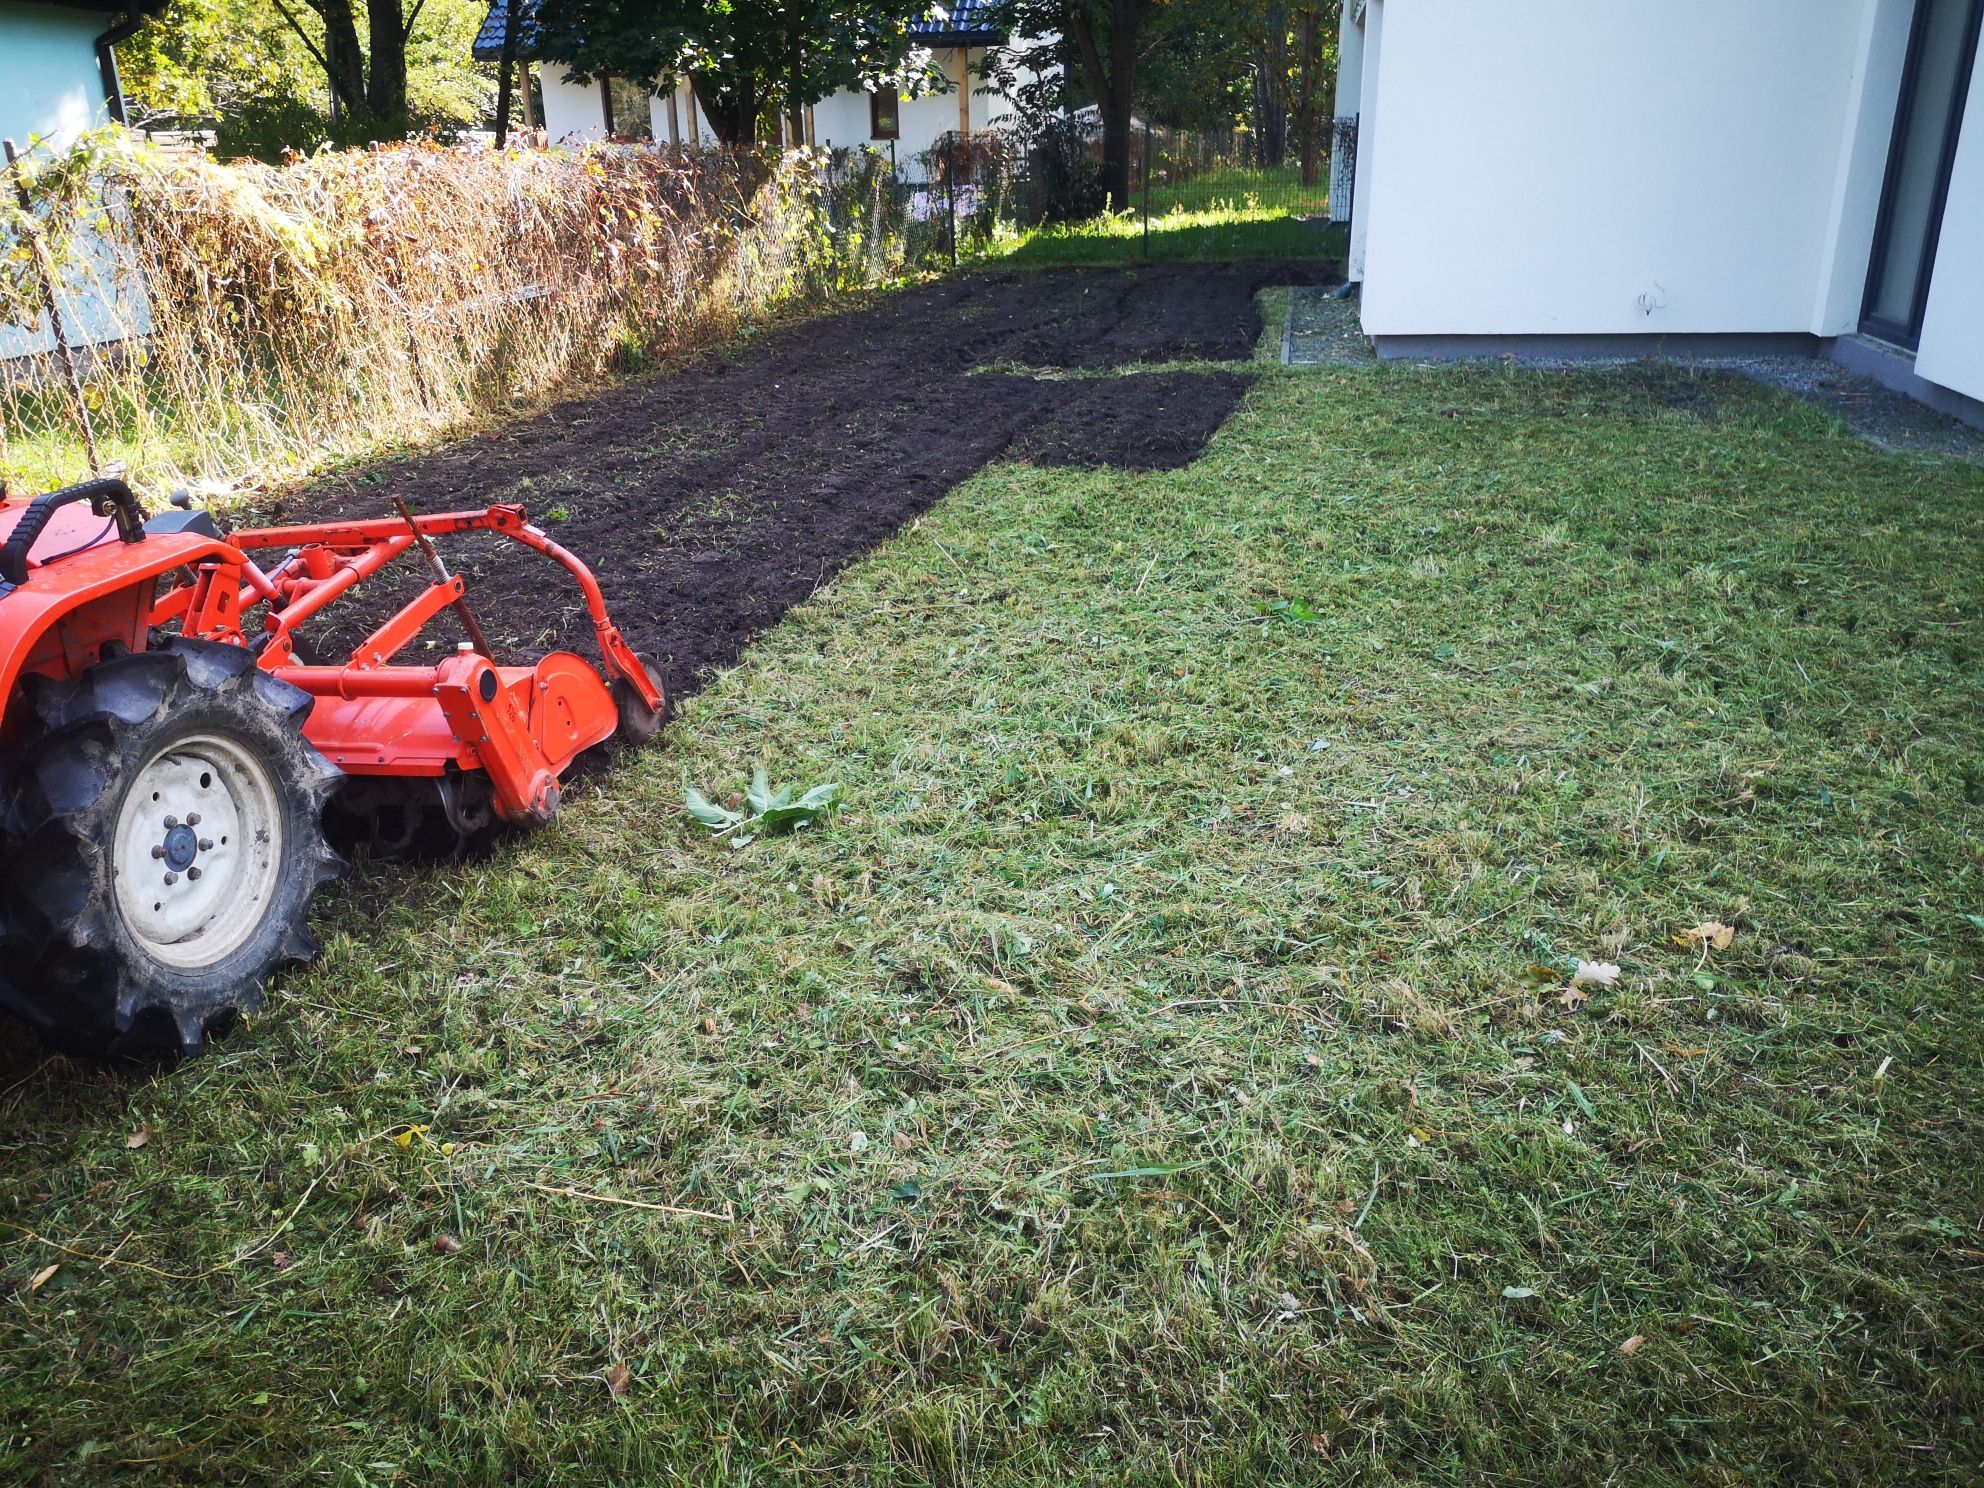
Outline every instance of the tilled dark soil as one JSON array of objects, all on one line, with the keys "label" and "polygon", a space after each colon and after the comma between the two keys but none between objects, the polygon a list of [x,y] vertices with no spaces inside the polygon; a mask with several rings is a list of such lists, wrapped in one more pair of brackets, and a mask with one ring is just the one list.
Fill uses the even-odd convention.
[{"label": "tilled dark soil", "polygon": [[[1001,368],[1100,370],[1140,363],[1246,360],[1261,329],[1253,296],[1267,286],[1324,282],[1320,261],[968,274],[886,297],[861,310],[782,326],[667,373],[558,406],[495,435],[348,475],[307,492],[269,516],[286,522],[390,515],[395,494],[420,511],[519,501],[598,573],[616,621],[636,648],[657,658],[673,696],[692,691],[707,670],[731,663],[752,636],[991,460],[1006,456],[1045,465],[1171,469],[1193,460],[1247,389],[1245,372],[1036,377]],[[591,655],[591,634],[575,589],[547,562],[518,548],[464,544],[453,555],[487,631],[527,655],[560,646]],[[316,638],[328,652],[353,642],[417,577],[404,562],[397,584],[382,576],[365,603],[340,606],[338,632]]]}]

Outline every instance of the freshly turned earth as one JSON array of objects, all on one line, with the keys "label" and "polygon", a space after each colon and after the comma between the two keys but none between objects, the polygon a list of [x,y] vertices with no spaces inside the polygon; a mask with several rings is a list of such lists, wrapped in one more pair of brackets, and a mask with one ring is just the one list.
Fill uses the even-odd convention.
[{"label": "freshly turned earth", "polygon": [[[1222,371],[1043,377],[1005,369],[1103,371],[1139,363],[1248,360],[1261,328],[1253,297],[1268,286],[1325,282],[1324,263],[1255,263],[967,274],[885,297],[862,309],[777,327],[664,373],[554,407],[496,434],[350,474],[307,491],[268,515],[281,522],[390,515],[395,494],[420,511],[518,501],[598,573],[614,618],[636,649],[657,658],[672,696],[692,692],[706,671],[732,663],[750,638],[990,461],[1006,457],[1045,465],[1161,469],[1191,462],[1248,388],[1248,374]],[[574,586],[549,562],[511,544],[458,542],[451,553],[487,631],[523,657],[561,646],[591,656],[591,632]],[[314,638],[330,654],[356,641],[419,576],[408,563],[369,586],[369,602],[339,606],[337,631]]]}]

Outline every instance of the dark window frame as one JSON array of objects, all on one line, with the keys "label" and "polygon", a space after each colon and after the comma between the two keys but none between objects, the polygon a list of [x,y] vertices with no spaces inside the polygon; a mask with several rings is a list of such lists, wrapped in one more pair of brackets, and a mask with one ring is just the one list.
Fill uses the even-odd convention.
[{"label": "dark window frame", "polygon": [[1899,89],[1863,298],[1860,331],[1913,352],[1919,344],[1932,277],[1934,256],[1940,244],[1941,229],[1984,18],[1984,0],[1971,0],[1959,64],[1958,81],[1945,131],[1931,201],[1928,228],[1922,249],[1923,259],[1907,325],[1874,313],[1872,307],[1887,266],[1901,161],[1907,142],[1907,126],[1912,114],[1930,16],[1931,0],[1917,0]]},{"label": "dark window frame", "polygon": [[[901,93],[896,87],[871,87],[868,91],[870,115],[870,138],[877,140],[900,140]],[[882,128],[885,118],[893,127],[887,130]]]}]

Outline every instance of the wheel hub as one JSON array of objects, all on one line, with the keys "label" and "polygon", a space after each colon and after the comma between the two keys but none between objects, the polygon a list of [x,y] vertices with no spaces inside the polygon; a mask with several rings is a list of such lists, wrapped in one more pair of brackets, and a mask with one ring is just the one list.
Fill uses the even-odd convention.
[{"label": "wheel hub", "polygon": [[180,740],[159,753],[136,772],[119,813],[113,859],[116,900],[123,922],[150,958],[185,970],[208,966],[225,958],[251,937],[279,888],[283,821],[277,782],[257,754],[218,734]]},{"label": "wheel hub", "polygon": [[164,862],[169,870],[183,872],[193,863],[198,854],[199,840],[191,827],[183,823],[172,827],[167,831],[162,845]]}]

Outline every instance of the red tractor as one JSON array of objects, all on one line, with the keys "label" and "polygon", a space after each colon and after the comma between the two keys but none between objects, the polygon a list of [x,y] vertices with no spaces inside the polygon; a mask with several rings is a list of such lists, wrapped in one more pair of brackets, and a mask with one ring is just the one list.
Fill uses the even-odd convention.
[{"label": "red tractor", "polygon": [[[27,1020],[51,1046],[86,1053],[198,1052],[210,1030],[261,1004],[263,982],[278,967],[316,953],[305,919],[312,895],[343,863],[327,834],[327,806],[363,824],[376,844],[404,847],[435,825],[459,841],[494,823],[540,824],[557,811],[561,776],[582,752],[615,737],[640,743],[660,726],[665,704],[657,672],[622,640],[591,572],[512,506],[377,520],[225,531],[205,511],[175,510],[148,519],[123,480],[99,479],[0,508],[0,1006]],[[598,639],[600,667],[559,651],[527,666],[499,665],[432,539],[476,532],[514,541],[559,563],[579,585]],[[410,552],[426,563],[428,583],[343,659],[316,657],[300,628],[368,578]],[[453,610],[470,639],[434,666],[393,662],[442,610]]]}]

